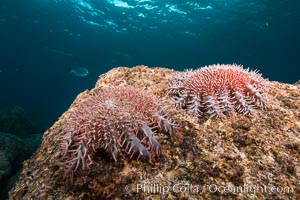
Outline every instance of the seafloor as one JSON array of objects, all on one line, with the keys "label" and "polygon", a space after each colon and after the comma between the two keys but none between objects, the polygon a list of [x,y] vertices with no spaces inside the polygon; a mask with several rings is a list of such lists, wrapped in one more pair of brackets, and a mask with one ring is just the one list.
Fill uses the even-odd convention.
[{"label": "seafloor", "polygon": [[[63,181],[62,176],[64,168],[60,153],[59,138],[64,134],[61,128],[68,117],[68,112],[64,113],[54,125],[45,132],[41,146],[29,160],[25,161],[20,178],[15,187],[10,192],[10,199],[136,199],[300,199],[300,81],[294,85],[267,81],[266,86],[269,92],[266,96],[270,105],[268,109],[258,111],[254,118],[240,115],[227,119],[207,119],[200,121],[190,116],[182,110],[173,108],[171,98],[165,95],[168,82],[173,76],[182,73],[163,68],[149,68],[145,66],[138,66],[133,68],[116,68],[101,76],[96,84],[95,88],[105,86],[133,85],[153,92],[170,110],[172,119],[181,126],[177,135],[171,138],[160,132],[158,139],[163,149],[161,158],[155,163],[142,162],[126,159],[120,159],[116,163],[102,152],[96,154],[94,163],[90,168],[74,178],[74,182]],[[70,108],[76,107],[76,101],[87,97],[91,91],[85,91],[79,95]]]}]

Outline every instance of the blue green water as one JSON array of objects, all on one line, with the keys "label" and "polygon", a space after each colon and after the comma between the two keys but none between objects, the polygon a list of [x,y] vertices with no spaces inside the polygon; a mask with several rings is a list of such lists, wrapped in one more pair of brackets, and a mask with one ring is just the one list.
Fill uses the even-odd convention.
[{"label": "blue green water", "polygon": [[[237,63],[255,69],[259,69],[266,78],[283,82],[294,83],[300,79],[299,67],[300,47],[300,1],[292,0],[174,0],[65,0],[0,0],[0,86],[1,94],[0,103],[1,107],[20,105],[35,120],[48,127],[67,109],[77,94],[86,89],[93,87],[99,75],[114,67],[121,66],[126,66],[130,67],[141,64],[152,66],[160,66],[182,70],[188,68],[197,68],[208,64],[225,63]],[[82,67],[88,69],[88,74],[84,76],[77,76],[69,71]]]}]

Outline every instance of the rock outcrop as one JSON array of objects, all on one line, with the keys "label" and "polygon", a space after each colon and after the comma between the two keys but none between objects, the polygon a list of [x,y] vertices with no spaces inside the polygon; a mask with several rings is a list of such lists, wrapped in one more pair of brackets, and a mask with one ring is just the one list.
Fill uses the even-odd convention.
[{"label": "rock outcrop", "polygon": [[[41,146],[33,156],[25,162],[19,180],[14,188],[10,193],[10,199],[202,199],[289,199],[300,199],[300,82],[294,85],[267,81],[268,93],[266,97],[270,105],[269,109],[259,110],[253,118],[241,115],[226,119],[208,119],[200,121],[195,117],[189,115],[183,110],[173,107],[171,97],[166,95],[169,80],[182,73],[162,68],[149,68],[145,66],[138,66],[133,68],[116,68],[100,76],[95,88],[113,86],[131,85],[154,93],[169,110],[171,119],[180,126],[178,133],[174,138],[157,132],[159,142],[162,148],[162,156],[155,162],[142,162],[125,158],[120,159],[116,162],[101,151],[95,154],[90,168],[75,176],[73,182],[62,179],[64,168],[59,140],[64,133],[62,127],[68,117],[68,111],[64,113],[54,125],[45,132]],[[78,95],[70,109],[76,108],[76,103],[90,95],[91,91],[85,91]]]}]

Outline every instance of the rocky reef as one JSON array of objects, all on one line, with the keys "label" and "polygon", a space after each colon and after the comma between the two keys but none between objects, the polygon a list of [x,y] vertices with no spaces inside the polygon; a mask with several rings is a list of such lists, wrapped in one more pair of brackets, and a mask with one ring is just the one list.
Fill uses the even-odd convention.
[{"label": "rocky reef", "polygon": [[22,162],[30,157],[32,154],[39,146],[41,142],[42,134],[37,133],[38,129],[31,121],[23,108],[19,106],[15,106],[10,108],[0,109],[0,199],[6,199],[8,195],[8,192],[13,186],[16,181],[20,171],[22,167]]},{"label": "rocky reef", "polygon": [[40,129],[36,127],[36,125],[30,120],[28,115],[22,107],[18,106],[14,106],[14,107],[6,109],[0,109],[0,130],[1,132],[10,133],[15,135],[21,138],[26,138],[31,134],[36,134],[40,132]]},{"label": "rocky reef", "polygon": [[161,156],[154,162],[144,162],[130,159],[123,157],[115,161],[100,150],[93,155],[93,164],[86,170],[75,176],[73,181],[63,180],[64,166],[60,144],[60,139],[65,133],[62,127],[68,120],[69,115],[67,110],[44,134],[41,146],[32,157],[25,162],[19,179],[15,187],[10,192],[9,199],[250,199],[300,199],[300,82],[292,85],[272,81],[266,81],[265,85],[268,91],[265,97],[270,105],[268,109],[258,111],[254,117],[239,115],[229,118],[214,119],[210,118],[203,120],[189,114],[183,110],[174,108],[172,97],[166,95],[169,82],[174,76],[179,76],[183,73],[163,68],[149,68],[145,66],[138,66],[133,68],[116,68],[100,76],[93,90],[87,90],[78,95],[69,110],[75,109],[77,103],[89,97],[93,91],[101,87],[131,85],[153,93],[168,110],[172,121],[180,126],[176,137],[169,137],[159,131],[155,134],[162,149]]}]

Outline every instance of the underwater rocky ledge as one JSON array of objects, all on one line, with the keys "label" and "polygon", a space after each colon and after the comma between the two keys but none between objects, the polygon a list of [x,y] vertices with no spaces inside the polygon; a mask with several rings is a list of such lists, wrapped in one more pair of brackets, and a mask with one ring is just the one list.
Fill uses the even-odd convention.
[{"label": "underwater rocky ledge", "polygon": [[162,148],[162,155],[154,162],[144,162],[122,157],[116,162],[104,152],[99,151],[94,156],[92,165],[75,176],[73,181],[63,180],[64,166],[61,153],[61,143],[60,138],[65,134],[62,127],[68,119],[69,115],[68,111],[64,113],[55,124],[44,133],[42,144],[32,157],[25,162],[19,179],[15,187],[10,191],[9,198],[14,199],[132,199],[300,199],[300,81],[295,84],[287,84],[271,81],[265,83],[268,90],[266,97],[269,103],[269,109],[258,110],[254,118],[238,114],[234,117],[222,119],[215,119],[211,118],[200,121],[195,117],[189,115],[184,110],[173,107],[173,99],[165,94],[170,80],[174,77],[183,73],[163,68],[151,68],[144,66],[139,66],[132,68],[121,67],[113,69],[105,74],[101,75],[93,90],[85,91],[78,95],[70,107],[69,111],[77,107],[76,103],[88,97],[92,91],[99,87],[131,85],[152,92],[169,110],[171,119],[181,127],[174,138],[162,133],[157,133],[159,142]]}]

